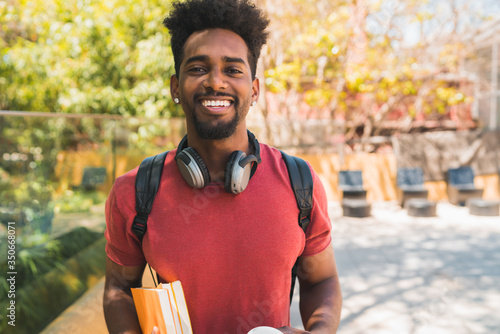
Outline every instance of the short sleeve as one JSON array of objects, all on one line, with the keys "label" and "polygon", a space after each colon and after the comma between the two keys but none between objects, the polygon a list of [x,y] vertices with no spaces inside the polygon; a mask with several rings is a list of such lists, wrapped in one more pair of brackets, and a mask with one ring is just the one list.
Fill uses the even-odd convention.
[{"label": "short sleeve", "polygon": [[328,247],[331,241],[331,230],[332,228],[330,219],[328,213],[328,204],[325,190],[317,174],[313,171],[311,166],[310,166],[313,177],[313,207],[311,213],[311,221],[306,231],[306,240],[305,247],[301,255],[302,256],[311,256],[319,253]]},{"label": "short sleeve", "polygon": [[[105,250],[109,258],[114,262],[123,266],[138,266],[146,263],[140,242],[131,230],[133,219],[135,216],[135,189],[132,183],[132,189],[118,178],[113,187],[107,199],[105,208],[106,224],[105,237],[107,241]],[[124,203],[130,203],[126,206]]]}]

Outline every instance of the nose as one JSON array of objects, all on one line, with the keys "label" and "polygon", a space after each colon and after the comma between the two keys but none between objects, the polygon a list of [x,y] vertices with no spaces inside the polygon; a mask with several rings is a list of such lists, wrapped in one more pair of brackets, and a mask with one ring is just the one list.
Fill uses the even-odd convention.
[{"label": "nose", "polygon": [[207,77],[205,81],[203,83],[204,88],[208,90],[211,90],[215,91],[228,88],[227,87],[227,83],[225,80],[224,75],[220,70],[214,69],[213,70],[209,72]]}]

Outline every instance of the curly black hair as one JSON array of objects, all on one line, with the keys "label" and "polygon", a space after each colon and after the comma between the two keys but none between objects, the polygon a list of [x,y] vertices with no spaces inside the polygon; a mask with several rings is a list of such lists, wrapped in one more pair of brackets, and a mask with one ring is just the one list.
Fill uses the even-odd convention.
[{"label": "curly black hair", "polygon": [[248,0],[188,0],[184,2],[175,2],[169,17],[165,18],[163,23],[166,28],[168,28],[171,36],[171,46],[174,57],[175,69],[177,75],[179,74],[180,66],[184,56],[184,46],[188,38],[195,32],[210,29],[220,28],[232,31],[240,36],[245,42],[249,51],[248,58],[253,78],[255,78],[258,59],[263,45],[267,42],[268,34],[266,30],[269,23],[267,15]]}]

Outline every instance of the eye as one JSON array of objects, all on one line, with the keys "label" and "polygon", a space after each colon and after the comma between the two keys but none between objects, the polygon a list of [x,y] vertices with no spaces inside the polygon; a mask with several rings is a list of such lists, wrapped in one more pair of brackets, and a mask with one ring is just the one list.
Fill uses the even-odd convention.
[{"label": "eye", "polygon": [[242,74],[243,72],[236,68],[230,68],[226,70],[227,73],[235,75],[233,74]]},{"label": "eye", "polygon": [[193,67],[188,70],[188,72],[189,72],[197,74],[201,74],[206,72],[206,70],[202,67]]}]

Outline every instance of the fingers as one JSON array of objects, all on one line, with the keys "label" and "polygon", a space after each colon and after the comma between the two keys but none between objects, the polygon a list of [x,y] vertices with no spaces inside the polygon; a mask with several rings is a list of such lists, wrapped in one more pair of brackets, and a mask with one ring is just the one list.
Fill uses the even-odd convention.
[{"label": "fingers", "polygon": [[156,325],[155,327],[154,325],[153,330],[151,334],[160,334],[160,331],[158,327]]}]

